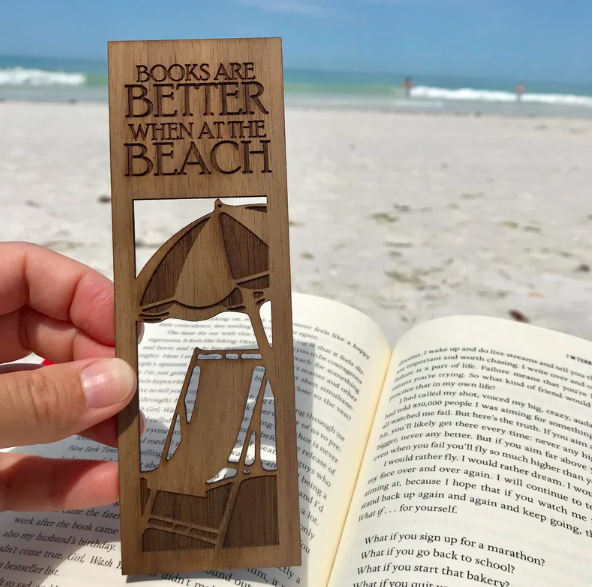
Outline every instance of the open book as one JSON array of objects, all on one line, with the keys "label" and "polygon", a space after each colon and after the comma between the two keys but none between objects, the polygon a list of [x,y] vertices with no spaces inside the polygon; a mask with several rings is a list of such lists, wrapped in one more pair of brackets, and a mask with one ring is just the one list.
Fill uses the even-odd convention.
[{"label": "open book", "polygon": [[[487,585],[499,587],[591,586],[591,345],[583,340],[530,326],[485,317],[450,317],[413,327],[392,350],[378,326],[356,310],[319,298],[295,293],[293,301],[302,566],[127,578],[120,575],[117,506],[55,513],[0,513],[0,587],[113,587],[143,579],[158,587],[175,584],[191,587],[271,586],[346,587],[447,587]],[[147,432],[141,442],[143,467],[158,459],[193,348],[254,347],[246,317],[227,313],[203,323],[169,321],[148,327],[140,349],[141,406],[147,417]],[[115,459],[116,451],[77,436],[55,444],[20,449],[49,457]],[[272,433],[267,457],[274,461]]]}]

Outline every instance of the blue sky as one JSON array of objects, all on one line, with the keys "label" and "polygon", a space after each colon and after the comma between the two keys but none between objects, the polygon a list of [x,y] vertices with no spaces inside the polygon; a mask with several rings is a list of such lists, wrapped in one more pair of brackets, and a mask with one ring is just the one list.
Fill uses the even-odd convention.
[{"label": "blue sky", "polygon": [[591,0],[212,0],[208,1],[166,0],[5,0],[0,2],[0,54],[57,57],[106,58],[106,40],[173,38],[283,36],[285,65],[289,68],[336,69],[353,71],[396,72],[575,82],[591,82]]}]

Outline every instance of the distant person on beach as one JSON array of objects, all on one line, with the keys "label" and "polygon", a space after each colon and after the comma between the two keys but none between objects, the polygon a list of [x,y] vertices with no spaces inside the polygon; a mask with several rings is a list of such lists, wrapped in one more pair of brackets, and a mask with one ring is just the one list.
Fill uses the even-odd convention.
[{"label": "distant person on beach", "polygon": [[516,98],[517,102],[521,101],[522,97],[526,90],[525,85],[521,82],[516,88]]},{"label": "distant person on beach", "polygon": [[411,91],[413,87],[413,81],[411,77],[406,77],[402,83],[401,87],[405,90],[405,94],[408,99],[411,95]]}]

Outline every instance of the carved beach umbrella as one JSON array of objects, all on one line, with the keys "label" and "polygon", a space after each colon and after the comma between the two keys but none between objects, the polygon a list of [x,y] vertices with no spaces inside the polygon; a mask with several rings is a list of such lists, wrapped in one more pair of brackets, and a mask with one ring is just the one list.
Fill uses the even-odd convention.
[{"label": "carved beach umbrella", "polygon": [[[226,310],[241,311],[248,313],[254,324],[253,310],[264,302],[270,284],[269,267],[267,209],[265,205],[242,206],[228,206],[217,200],[213,211],[185,227],[160,247],[140,273],[137,280],[140,294],[139,307],[139,319],[146,322],[157,322],[170,318],[176,318],[193,321],[204,320]],[[256,329],[256,338],[260,341]]]}]

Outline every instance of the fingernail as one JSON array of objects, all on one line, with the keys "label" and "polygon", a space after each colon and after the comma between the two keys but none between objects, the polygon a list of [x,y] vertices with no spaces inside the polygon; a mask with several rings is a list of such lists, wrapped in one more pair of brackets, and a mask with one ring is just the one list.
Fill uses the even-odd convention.
[{"label": "fingernail", "polygon": [[140,436],[143,436],[146,430],[146,418],[142,411],[139,412],[140,422]]},{"label": "fingernail", "polygon": [[104,408],[118,403],[129,397],[135,388],[136,378],[134,372],[126,362],[117,358],[100,360],[81,371],[81,382],[86,398],[87,406],[91,408]]}]

